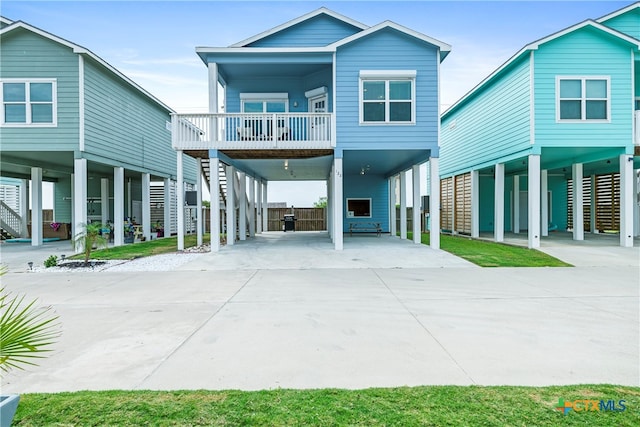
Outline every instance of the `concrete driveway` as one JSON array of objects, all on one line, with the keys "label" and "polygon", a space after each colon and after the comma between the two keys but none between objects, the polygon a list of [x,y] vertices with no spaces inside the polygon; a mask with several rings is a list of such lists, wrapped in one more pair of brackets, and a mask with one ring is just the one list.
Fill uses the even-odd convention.
[{"label": "concrete driveway", "polygon": [[[205,255],[173,272],[11,273],[3,277],[6,287],[53,305],[61,318],[63,334],[54,353],[37,367],[11,373],[2,379],[2,392],[50,392],[92,389],[246,389],[342,387],[347,388],[440,384],[499,384],[536,385],[594,383],[640,385],[639,300],[638,266],[556,268],[510,268],[482,269],[454,260],[447,264],[448,254],[385,237],[378,239],[378,245],[389,244],[383,265],[377,252],[357,251],[358,243],[345,241],[345,252],[356,266],[329,268],[324,263],[310,264],[306,255],[297,258],[308,263],[297,267],[286,263],[308,250],[318,258],[332,260],[332,250],[304,249],[304,242],[284,250],[274,243],[272,252],[264,245],[255,268],[243,264],[230,269],[232,259],[245,263],[238,253],[252,254],[250,245],[238,245],[221,254]],[[411,266],[415,259],[402,259],[418,247],[425,250],[417,256],[427,258],[422,266]]]}]

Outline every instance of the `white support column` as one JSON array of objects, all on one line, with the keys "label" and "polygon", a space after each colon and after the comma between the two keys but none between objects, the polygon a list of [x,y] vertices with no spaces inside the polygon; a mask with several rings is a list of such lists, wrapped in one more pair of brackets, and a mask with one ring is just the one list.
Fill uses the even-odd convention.
[{"label": "white support column", "polygon": [[256,210],[255,195],[256,191],[255,184],[255,177],[249,177],[249,237],[255,237],[256,227]]},{"label": "white support column", "polygon": [[163,219],[164,237],[171,237],[171,226],[172,222],[171,209],[171,204],[172,200],[171,196],[172,180],[169,178],[165,178],[164,181],[163,198],[164,206]]},{"label": "white support column", "polygon": [[541,171],[540,187],[541,217],[540,223],[541,229],[541,236],[548,236],[549,224],[549,215],[548,192],[548,172],[546,169]]},{"label": "white support column", "polygon": [[262,183],[263,187],[263,191],[262,195],[263,199],[262,206],[262,213],[263,231],[268,231],[268,181],[267,183],[266,181]]},{"label": "white support column", "polygon": [[[220,205],[220,178],[219,173],[210,173],[210,188],[211,192],[210,215],[210,238],[211,252],[218,252],[220,249],[220,234],[221,230]],[[213,156],[210,160],[210,171],[219,171],[219,159]]]},{"label": "white support column", "polygon": [[541,196],[541,184],[540,179],[541,175],[540,168],[540,155],[530,154],[528,157],[528,248],[540,248],[540,232],[541,204],[540,200]]},{"label": "white support column", "polygon": [[263,203],[262,199],[263,185],[261,180],[256,180],[257,189],[256,202],[257,200],[256,213],[256,234],[262,234],[263,229],[262,225],[262,213]]},{"label": "white support column", "polygon": [[101,178],[100,184],[101,184],[101,224],[107,224],[111,218],[110,217],[110,204],[109,200],[110,190],[110,184],[108,178]]},{"label": "white support column", "polygon": [[124,243],[124,222],[125,200],[124,189],[125,185],[124,168],[120,167],[114,167],[114,214],[113,218],[114,246],[122,246]]},{"label": "white support column", "polygon": [[638,184],[638,174],[640,173],[640,169],[638,170],[634,170],[633,175],[633,187],[634,203],[633,201],[634,209],[634,237],[640,236],[640,205],[637,198],[640,191]]},{"label": "white support column", "polygon": [[146,241],[149,241],[151,236],[151,212],[150,183],[150,173],[141,173],[142,189],[142,217],[141,221],[142,227],[142,232],[144,237]]},{"label": "white support column", "polygon": [[416,244],[421,244],[421,222],[420,215],[421,217],[420,207],[421,203],[420,196],[420,186],[422,178],[420,165],[412,165],[412,201],[413,205],[412,214],[412,222],[413,242]]},{"label": "white support column", "polygon": [[439,165],[439,158],[433,157],[429,159],[430,181],[430,205],[429,209],[430,213],[430,247],[433,249],[440,249],[440,188]]},{"label": "white support column", "polygon": [[333,244],[333,199],[332,192],[333,186],[332,182],[333,178],[333,167],[332,165],[327,182],[327,206],[326,210],[327,218],[327,231],[330,239]]},{"label": "white support column", "polygon": [[583,167],[582,163],[577,163],[572,165],[573,193],[573,240],[580,241],[584,240],[583,204]]},{"label": "white support column", "polygon": [[471,182],[471,238],[479,238],[479,203],[480,199],[479,188],[479,170],[474,170],[470,172]]},{"label": "white support column", "polygon": [[243,172],[239,172],[239,187],[238,192],[239,194],[238,198],[239,206],[239,225],[238,229],[240,241],[245,241],[247,232],[247,204],[246,181],[246,174]]},{"label": "white support column", "polygon": [[[203,244],[203,233],[204,228],[203,226],[205,222],[204,217],[202,206],[202,177],[200,171],[202,171],[202,159],[197,157],[197,168],[196,193],[196,233],[197,245],[200,246]],[[214,170],[210,168],[210,171]]]},{"label": "white support column", "polygon": [[[42,246],[43,242],[43,225],[42,202],[42,168],[32,166],[31,171],[31,246]],[[85,198],[85,213],[86,211],[86,196]],[[75,207],[75,196],[74,198],[74,209]],[[86,190],[86,182],[85,184],[85,192]]]},{"label": "white support column", "polygon": [[400,239],[407,239],[407,221],[406,190],[406,172],[404,171],[400,173],[400,191],[399,189],[400,197]]},{"label": "white support column", "polygon": [[390,230],[390,234],[393,238],[397,236],[397,214],[396,209],[397,197],[397,188],[398,178],[396,174],[389,179],[389,202]]},{"label": "white support column", "polygon": [[633,167],[633,159],[632,155],[623,154],[619,156],[620,174],[620,246],[625,247],[633,247],[633,209],[637,196],[633,192],[633,181],[635,177]]},{"label": "white support column", "polygon": [[596,221],[597,223],[597,194],[596,190],[597,184],[596,176],[591,174],[590,181],[591,186],[590,191],[590,233],[598,233],[597,226]]},{"label": "white support column", "polygon": [[334,246],[335,250],[343,250],[343,225],[344,221],[343,204],[343,158],[334,158],[333,196],[334,205],[333,208],[333,212]]},{"label": "white support column", "polygon": [[185,223],[184,215],[185,205],[185,201],[184,199],[185,195],[183,169],[183,154],[182,150],[177,150],[177,180],[176,188],[177,194],[177,251],[184,251]]},{"label": "white support column", "polygon": [[19,213],[21,217],[21,237],[25,238],[28,237],[28,233],[27,229],[29,210],[29,180],[22,178],[20,188],[20,211]]},{"label": "white support column", "polygon": [[504,171],[504,163],[499,163],[495,165],[495,177],[494,200],[494,240],[497,242],[504,242],[504,178],[505,180]]},{"label": "white support column", "polygon": [[[75,232],[80,233],[84,231],[84,228],[87,223],[87,159],[74,159],[74,186],[72,198],[73,202]],[[81,248],[76,248],[76,252],[79,252]]]},{"label": "white support column", "polygon": [[513,206],[512,213],[513,211],[512,222],[512,230],[514,234],[520,234],[520,178],[517,174],[513,178]]},{"label": "white support column", "polygon": [[231,246],[235,244],[236,235],[235,206],[235,170],[233,166],[226,166],[227,184],[226,213],[227,246]]}]

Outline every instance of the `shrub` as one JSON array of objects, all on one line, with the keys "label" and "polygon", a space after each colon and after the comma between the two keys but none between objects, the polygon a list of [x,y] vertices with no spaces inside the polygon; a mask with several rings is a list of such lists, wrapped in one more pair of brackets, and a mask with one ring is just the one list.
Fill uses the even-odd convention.
[{"label": "shrub", "polygon": [[46,268],[48,268],[57,266],[58,260],[56,255],[50,255],[44,262],[45,269]]}]

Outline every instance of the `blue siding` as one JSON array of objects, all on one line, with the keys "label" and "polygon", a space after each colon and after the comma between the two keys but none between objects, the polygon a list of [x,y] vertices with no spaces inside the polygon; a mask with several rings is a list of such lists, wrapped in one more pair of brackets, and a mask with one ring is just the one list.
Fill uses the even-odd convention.
[{"label": "blue siding", "polygon": [[530,64],[529,56],[525,55],[494,81],[475,94],[466,102],[444,116],[441,129],[440,172],[442,176],[462,173],[472,169],[476,166],[491,161],[498,161],[501,157],[530,148]]},{"label": "blue siding", "polygon": [[631,10],[624,14],[617,16],[606,21],[601,22],[602,24],[640,40],[640,8],[636,7],[635,9]]},{"label": "blue siding", "polygon": [[[633,77],[632,73],[631,50],[628,45],[619,43],[597,31],[590,28],[584,28],[542,45],[535,54],[535,124],[536,144],[541,146],[590,147],[623,146],[633,144],[632,135],[631,94]],[[556,76],[609,76],[611,84],[611,123],[556,123]]]},{"label": "blue siding", "polygon": [[[367,174],[365,175],[345,175],[344,180],[344,215],[343,232],[349,232],[349,222],[380,222],[384,233],[389,231],[388,224],[389,219],[388,206],[389,195],[388,194],[388,182],[383,175]],[[372,207],[371,218],[347,218],[347,198],[371,198]]]},{"label": "blue siding", "polygon": [[[437,48],[391,29],[385,29],[339,48],[337,54],[337,85],[336,89],[337,111],[337,146],[344,149],[357,148],[392,148],[426,149],[437,147],[438,101],[437,65],[439,60]],[[360,70],[416,70],[416,125],[359,125],[359,74]]]},{"label": "blue siding", "polygon": [[351,25],[324,14],[322,14],[271,35],[247,45],[249,47],[310,47],[325,46],[354,34],[362,30]]}]

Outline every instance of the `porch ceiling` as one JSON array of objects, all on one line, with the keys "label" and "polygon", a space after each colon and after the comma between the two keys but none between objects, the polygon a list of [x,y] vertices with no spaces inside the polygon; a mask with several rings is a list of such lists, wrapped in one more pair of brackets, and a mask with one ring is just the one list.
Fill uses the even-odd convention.
[{"label": "porch ceiling", "polygon": [[353,175],[360,174],[363,168],[370,173],[386,176],[391,176],[401,171],[409,169],[412,165],[425,162],[429,159],[430,154],[430,150],[344,150],[343,170],[345,175]]},{"label": "porch ceiling", "polygon": [[269,181],[322,181],[328,178],[333,160],[333,155],[324,155],[324,156],[301,158],[283,156],[279,158],[233,158],[233,165],[244,171],[263,178]]},{"label": "porch ceiling", "polygon": [[268,63],[227,64],[219,64],[219,72],[229,81],[235,79],[243,79],[258,76],[262,78],[275,77],[302,77],[331,67],[330,64],[289,63],[286,64],[278,63]]}]

